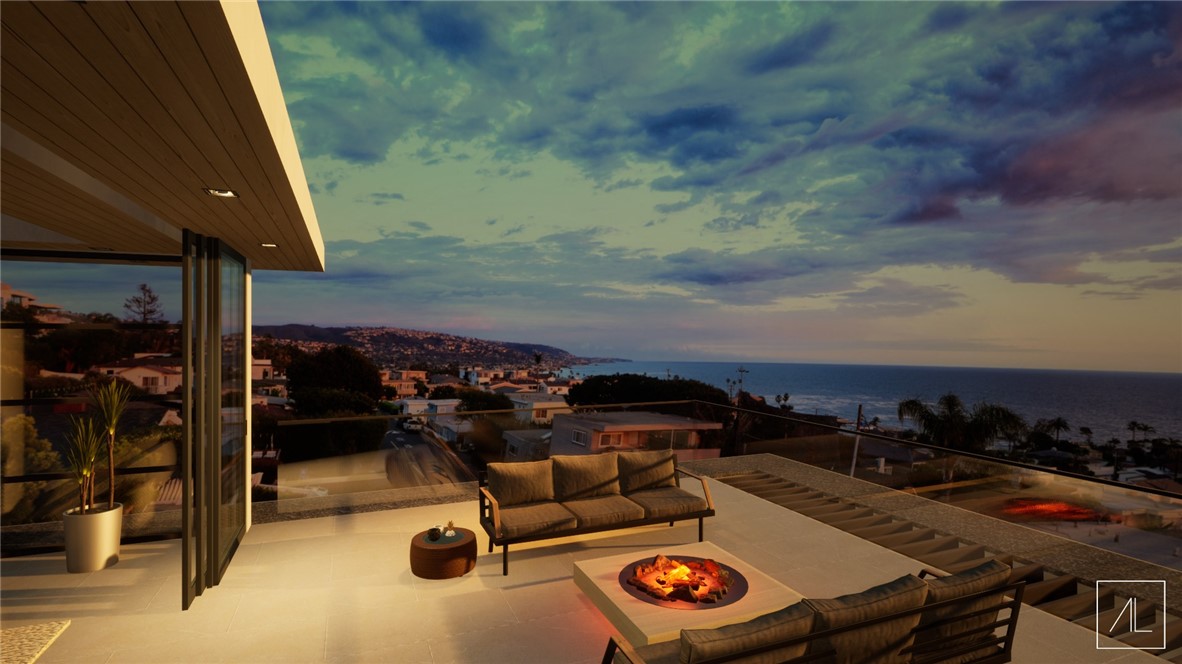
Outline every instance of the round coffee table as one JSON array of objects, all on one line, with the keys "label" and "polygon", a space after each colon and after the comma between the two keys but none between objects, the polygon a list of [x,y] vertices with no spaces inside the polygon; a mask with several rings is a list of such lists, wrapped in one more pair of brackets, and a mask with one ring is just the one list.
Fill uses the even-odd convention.
[{"label": "round coffee table", "polygon": [[449,537],[445,535],[434,541],[428,540],[427,530],[417,534],[411,539],[410,554],[411,571],[415,576],[428,579],[444,579],[460,577],[474,568],[477,556],[476,538],[474,532],[465,528],[455,528],[455,535]]}]

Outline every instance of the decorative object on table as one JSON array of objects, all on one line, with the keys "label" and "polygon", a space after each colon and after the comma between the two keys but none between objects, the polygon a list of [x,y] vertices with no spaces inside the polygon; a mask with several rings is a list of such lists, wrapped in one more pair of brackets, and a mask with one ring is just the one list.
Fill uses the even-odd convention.
[{"label": "decorative object on table", "polygon": [[439,540],[441,536],[442,531],[441,527],[437,525],[427,530],[427,539],[433,542]]},{"label": "decorative object on table", "polygon": [[454,521],[449,520],[446,527],[445,536],[451,538],[456,536]]},{"label": "decorative object on table", "polygon": [[[130,396],[130,388],[125,384],[113,380],[96,389],[91,395],[98,417],[73,418],[67,438],[67,463],[78,486],[79,507],[63,513],[63,527],[65,536],[67,571],[73,573],[98,571],[118,562],[121,535],[123,506],[115,501],[114,447],[117,428]],[[104,439],[107,445],[109,493],[106,508],[95,505],[96,468]]]}]

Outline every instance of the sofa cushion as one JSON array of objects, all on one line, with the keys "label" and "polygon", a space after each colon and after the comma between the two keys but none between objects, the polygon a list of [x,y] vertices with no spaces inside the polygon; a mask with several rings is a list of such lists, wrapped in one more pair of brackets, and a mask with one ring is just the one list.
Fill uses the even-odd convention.
[{"label": "sofa cushion", "polygon": [[[1008,582],[1012,570],[1010,566],[996,560],[992,560],[954,575],[927,580],[929,591],[926,604],[955,599],[971,594],[1001,587]],[[991,632],[955,637],[953,635],[984,626],[996,621],[999,610],[994,610],[984,614],[954,621],[917,632],[915,642],[917,651],[922,651],[928,647],[946,649],[992,638]],[[920,629],[935,622],[986,609],[1004,600],[999,594],[959,605],[923,611],[919,624]],[[948,661],[954,662],[973,661],[996,647],[987,646],[980,650],[964,654]]]},{"label": "sofa cushion", "polygon": [[[812,609],[803,603],[799,602],[782,609],[744,622],[711,629],[681,630],[680,664],[697,664],[705,660],[734,655],[762,646],[808,634],[813,627],[815,615]],[[730,660],[747,664],[776,664],[803,655],[808,644],[804,643]]]},{"label": "sofa cushion", "polygon": [[676,486],[674,455],[672,450],[655,450],[651,451],[621,452],[618,456],[618,463],[621,493],[626,494],[645,489]]},{"label": "sofa cushion", "polygon": [[561,504],[578,518],[578,527],[596,527],[643,519],[646,515],[643,507],[625,497],[618,495],[605,495],[590,498],[566,501]]},{"label": "sofa cushion", "polygon": [[[873,587],[862,592],[829,599],[807,599],[803,601],[817,613],[814,631],[831,629],[922,606],[928,592],[928,584],[913,575],[907,575],[888,583]],[[830,660],[839,664],[908,662],[911,658],[898,652],[909,646],[913,640],[912,631],[921,616],[917,613],[910,616],[889,620],[812,642],[810,654],[832,650],[835,656]]]},{"label": "sofa cushion", "polygon": [[553,464],[554,498],[559,501],[583,499],[603,495],[620,494],[616,451],[607,453],[588,455],[562,455],[550,457]]},{"label": "sofa cushion", "polygon": [[488,488],[502,508],[515,505],[545,501],[554,499],[553,482],[550,460],[510,463],[490,463],[487,468]]},{"label": "sofa cushion", "polygon": [[676,487],[663,487],[633,492],[628,495],[628,499],[636,502],[644,508],[646,518],[662,518],[679,516],[690,513],[704,511],[710,508],[703,498]]},{"label": "sofa cushion", "polygon": [[559,532],[575,528],[578,524],[575,515],[556,502],[540,502],[509,507],[500,510],[501,529],[500,537],[517,537]]}]

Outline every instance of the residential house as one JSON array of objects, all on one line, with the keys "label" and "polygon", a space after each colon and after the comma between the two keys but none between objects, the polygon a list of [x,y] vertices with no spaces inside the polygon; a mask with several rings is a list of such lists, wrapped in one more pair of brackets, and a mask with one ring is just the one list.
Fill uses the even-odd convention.
[{"label": "residential house", "polygon": [[525,430],[512,430],[504,432],[505,446],[504,461],[509,462],[544,460],[550,456],[550,443],[552,435],[552,431],[548,429],[527,429]]},{"label": "residential house", "polygon": [[570,412],[570,408],[566,401],[563,397],[539,392],[523,392],[506,394],[515,409],[517,419],[524,421],[543,424],[551,422],[553,415],[557,412]]},{"label": "residential house", "polygon": [[674,449],[680,460],[719,457],[719,449],[703,447],[702,432],[721,430],[723,424],[679,416],[648,412],[608,412],[604,413],[563,413],[553,415],[551,454],[591,454],[612,450],[635,449]]}]

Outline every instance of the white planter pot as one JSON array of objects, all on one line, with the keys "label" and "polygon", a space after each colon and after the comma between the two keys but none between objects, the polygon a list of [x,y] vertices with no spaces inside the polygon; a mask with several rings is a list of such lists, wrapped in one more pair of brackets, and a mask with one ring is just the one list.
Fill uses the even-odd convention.
[{"label": "white planter pot", "polygon": [[119,555],[123,510],[122,504],[115,502],[115,507],[80,515],[77,509],[68,510],[63,516],[67,567],[67,571],[71,573],[94,572],[118,563]]}]

